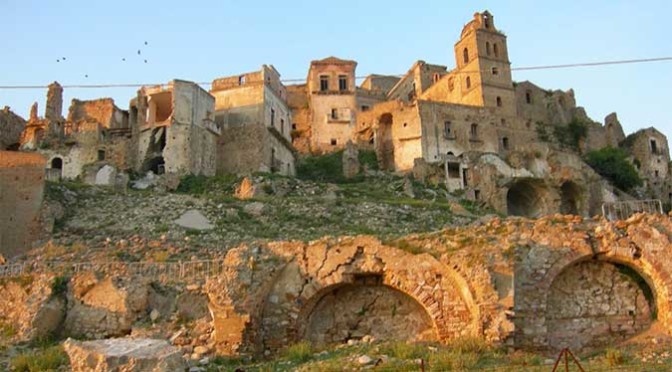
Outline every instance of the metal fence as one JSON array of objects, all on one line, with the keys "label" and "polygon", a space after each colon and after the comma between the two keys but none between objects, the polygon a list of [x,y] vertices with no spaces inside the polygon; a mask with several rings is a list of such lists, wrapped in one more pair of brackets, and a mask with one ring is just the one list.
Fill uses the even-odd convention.
[{"label": "metal fence", "polygon": [[662,203],[659,199],[654,200],[642,200],[624,201],[608,203],[603,203],[602,208],[603,216],[610,221],[620,220],[624,220],[637,213],[663,214]]},{"label": "metal fence", "polygon": [[31,274],[52,273],[60,275],[71,275],[83,272],[92,272],[106,274],[116,274],[154,279],[167,282],[197,280],[219,275],[224,271],[224,265],[223,260],[203,260],[201,261],[173,262],[120,262],[80,263],[55,262],[33,263],[29,262],[0,266],[0,277],[14,277]]}]

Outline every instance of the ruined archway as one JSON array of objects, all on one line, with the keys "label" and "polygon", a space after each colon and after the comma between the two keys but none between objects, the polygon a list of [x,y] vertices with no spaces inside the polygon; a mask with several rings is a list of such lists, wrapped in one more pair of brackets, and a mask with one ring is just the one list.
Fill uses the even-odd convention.
[{"label": "ruined archway", "polygon": [[514,183],[510,186],[506,196],[507,202],[507,211],[509,215],[526,217],[531,218],[536,218],[546,213],[547,209],[546,200],[548,196],[548,191],[541,181],[533,180],[521,180]]},{"label": "ruined archway", "polygon": [[561,185],[560,190],[560,213],[565,214],[569,214],[576,215],[580,214],[581,206],[582,195],[582,191],[580,187],[575,183],[571,181],[567,181]]},{"label": "ruined archway", "polygon": [[393,117],[392,113],[383,113],[378,119],[378,130],[376,148],[380,169],[395,170],[395,162],[394,145],[392,133]]},{"label": "ruined archway", "polygon": [[353,284],[339,285],[329,289],[316,303],[306,320],[305,328],[300,336],[315,345],[339,344],[344,343],[352,339],[358,340],[368,335],[382,341],[390,340],[401,341],[438,341],[438,335],[432,319],[424,308],[415,299],[397,290],[379,283],[375,278],[368,283],[361,282]]},{"label": "ruined archway", "polygon": [[549,347],[556,350],[567,348],[577,351],[593,350],[608,346],[632,337],[646,329],[651,325],[656,315],[656,306],[653,292],[642,276],[628,265],[598,260],[585,260],[573,264],[564,269],[554,280],[547,295],[546,322]]}]

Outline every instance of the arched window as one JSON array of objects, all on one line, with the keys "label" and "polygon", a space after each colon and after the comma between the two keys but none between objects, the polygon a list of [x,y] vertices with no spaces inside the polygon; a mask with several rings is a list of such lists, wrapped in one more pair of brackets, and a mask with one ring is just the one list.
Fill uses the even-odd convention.
[{"label": "arched window", "polygon": [[466,87],[468,90],[471,86],[471,80],[469,76],[467,76],[466,79]]},{"label": "arched window", "polygon": [[497,107],[501,107],[502,105],[502,101],[501,97],[497,96],[496,99],[496,101]]},{"label": "arched window", "polygon": [[494,43],[493,46],[493,50],[495,57],[498,57],[499,55],[498,47],[497,43]]},{"label": "arched window", "polygon": [[489,57],[491,54],[491,44],[488,42],[486,42],[486,53]]},{"label": "arched window", "polygon": [[51,168],[54,169],[62,169],[63,167],[63,162],[62,158],[58,157],[56,157],[52,159],[51,164]]},{"label": "arched window", "polygon": [[434,73],[433,78],[434,83],[436,83],[440,78],[440,74],[438,73]]},{"label": "arched window", "polygon": [[468,48],[464,48],[463,53],[463,60],[465,64],[469,62],[469,55]]}]

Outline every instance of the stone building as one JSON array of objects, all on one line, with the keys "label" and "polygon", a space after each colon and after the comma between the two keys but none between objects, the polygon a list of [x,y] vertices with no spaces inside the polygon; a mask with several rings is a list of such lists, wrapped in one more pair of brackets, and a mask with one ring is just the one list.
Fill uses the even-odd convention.
[{"label": "stone building", "polygon": [[263,65],[259,71],[213,80],[211,93],[215,98],[215,120],[221,129],[221,134],[217,147],[217,171],[221,173],[244,173],[257,171],[278,173],[291,176],[295,174],[295,154],[291,143],[292,119],[291,111],[287,104],[288,92],[280,80],[280,75],[272,65]]},{"label": "stone building", "polygon": [[643,179],[644,183],[644,187],[663,201],[667,203],[672,203],[672,176],[670,173],[670,159],[668,142],[666,136],[656,129],[651,127],[637,131],[623,140],[623,145],[631,155],[634,163]]},{"label": "stone building", "polygon": [[199,174],[212,176],[216,173],[217,143],[220,133],[220,129],[214,120],[215,98],[195,83],[181,80],[174,80],[165,85],[141,88],[136,98],[131,101],[129,119],[132,129],[132,134],[137,152],[134,157],[134,169],[143,173],[149,171],[159,174],[167,173],[176,175]]},{"label": "stone building", "polygon": [[0,151],[7,150],[15,151],[19,149],[21,136],[27,122],[23,118],[11,111],[9,107],[5,106],[0,112]]},{"label": "stone building", "polygon": [[0,212],[0,254],[6,257],[11,257],[28,251],[31,247],[31,242],[39,228],[39,213],[43,198],[46,160],[40,155],[35,153],[25,153],[14,151],[0,151]]}]

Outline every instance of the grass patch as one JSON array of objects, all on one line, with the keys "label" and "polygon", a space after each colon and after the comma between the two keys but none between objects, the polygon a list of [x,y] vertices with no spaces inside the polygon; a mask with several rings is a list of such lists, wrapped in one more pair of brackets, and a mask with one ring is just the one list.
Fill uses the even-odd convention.
[{"label": "grass patch", "polygon": [[303,363],[311,359],[313,354],[313,350],[309,341],[303,341],[296,344],[290,346],[284,350],[283,355],[289,360],[296,363]]},{"label": "grass patch", "polygon": [[53,279],[53,281],[51,287],[52,292],[51,295],[53,297],[59,296],[65,294],[67,290],[67,286],[69,281],[69,278],[65,276],[58,276]]},{"label": "grass patch", "polygon": [[38,351],[29,351],[18,355],[12,358],[10,362],[11,370],[19,372],[27,372],[50,371],[57,370],[65,367],[69,365],[69,360],[67,355],[61,345],[54,345]]}]

